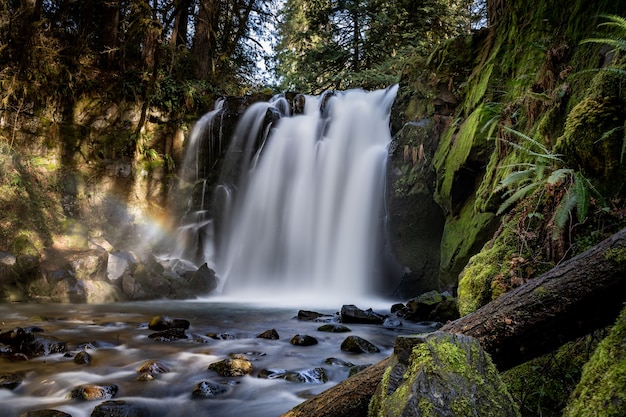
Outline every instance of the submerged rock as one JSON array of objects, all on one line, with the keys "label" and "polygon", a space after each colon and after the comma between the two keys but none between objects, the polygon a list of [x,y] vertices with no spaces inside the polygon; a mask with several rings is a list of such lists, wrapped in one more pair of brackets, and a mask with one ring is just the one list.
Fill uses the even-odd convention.
[{"label": "submerged rock", "polygon": [[318,343],[317,339],[313,337],[308,335],[305,335],[295,334],[290,341],[291,345],[302,346],[310,346],[318,344]]},{"label": "submerged rock", "polygon": [[284,379],[291,382],[300,383],[324,383],[328,381],[328,378],[324,369],[320,367],[298,370],[270,369],[263,369],[259,371],[258,378],[267,379]]},{"label": "submerged rock", "polygon": [[433,416],[463,416],[478,415],[482,417],[519,417],[519,412],[493,364],[476,339],[467,336],[438,332],[423,336],[401,336],[396,339],[396,344],[390,364],[386,369],[382,380],[370,404],[369,417],[409,417],[426,415]]},{"label": "submerged rock", "polygon": [[235,377],[249,375],[251,374],[253,369],[251,361],[243,355],[234,355],[233,358],[226,359],[213,363],[208,366],[208,369],[217,372],[220,376],[227,377]]},{"label": "submerged rock", "polygon": [[87,365],[91,363],[91,355],[85,351],[84,350],[77,353],[73,360],[74,363],[82,365]]},{"label": "submerged rock", "polygon": [[329,332],[337,333],[346,332],[351,332],[351,330],[349,327],[339,324],[325,324],[317,328],[318,331]]},{"label": "submerged rock", "polygon": [[92,412],[90,417],[147,417],[150,413],[145,412],[141,406],[122,400],[114,400],[110,401],[106,401],[96,406]]},{"label": "submerged rock", "polygon": [[221,384],[216,383],[209,381],[202,381],[196,385],[192,392],[192,398],[210,398],[226,393],[228,390],[228,388]]},{"label": "submerged rock", "polygon": [[2,373],[0,376],[0,389],[5,389],[12,390],[16,388],[22,381],[21,377],[14,373]]},{"label": "submerged rock", "polygon": [[373,311],[371,308],[367,310],[363,310],[354,305],[344,305],[341,309],[341,321],[344,323],[377,324],[382,324],[386,317]]},{"label": "submerged rock", "polygon": [[341,346],[341,350],[354,353],[373,353],[380,352],[379,348],[370,342],[358,336],[349,336],[342,342]]},{"label": "submerged rock", "polygon": [[187,336],[182,328],[173,328],[151,334],[147,336],[156,341],[167,342],[176,340],[181,339],[187,339]]},{"label": "submerged rock", "polygon": [[312,311],[304,310],[299,310],[297,314],[297,319],[299,320],[308,321],[312,321],[325,316],[324,314]]},{"label": "submerged rock", "polygon": [[69,397],[73,399],[76,399],[89,401],[106,400],[113,398],[117,394],[118,390],[118,386],[113,384],[109,385],[86,384],[76,387],[70,392]]},{"label": "submerged rock", "polygon": [[66,413],[58,410],[50,409],[42,409],[40,410],[33,410],[23,413],[18,417],[72,417],[72,415]]},{"label": "submerged rock", "polygon": [[144,373],[157,374],[162,373],[166,373],[170,372],[169,368],[165,365],[159,361],[155,360],[148,360],[141,365],[137,370],[137,373],[143,374]]},{"label": "submerged rock", "polygon": [[331,357],[326,359],[324,363],[329,365],[336,366],[347,367],[351,367],[356,366],[350,362],[337,358]]}]

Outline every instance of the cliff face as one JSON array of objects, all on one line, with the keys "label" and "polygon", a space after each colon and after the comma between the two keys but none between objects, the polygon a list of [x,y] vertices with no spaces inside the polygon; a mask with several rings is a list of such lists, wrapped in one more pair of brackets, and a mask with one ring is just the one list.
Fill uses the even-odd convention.
[{"label": "cliff face", "polygon": [[[531,7],[518,1],[490,3],[490,27],[451,41],[434,52],[426,62],[418,59],[404,70],[392,121],[396,136],[389,179],[392,249],[408,270],[421,272],[406,275],[400,287],[408,291],[431,289],[458,290],[462,314],[470,312],[566,258],[580,252],[624,225],[623,183],[626,178],[624,159],[624,96],[620,87],[626,81],[622,57],[606,44],[581,42],[591,37],[612,37],[611,26],[597,26],[606,20],[599,16],[623,11],[624,2],[553,1]],[[407,240],[430,249],[426,255],[421,248],[406,244]],[[438,268],[432,268],[431,262],[438,260]]]}]

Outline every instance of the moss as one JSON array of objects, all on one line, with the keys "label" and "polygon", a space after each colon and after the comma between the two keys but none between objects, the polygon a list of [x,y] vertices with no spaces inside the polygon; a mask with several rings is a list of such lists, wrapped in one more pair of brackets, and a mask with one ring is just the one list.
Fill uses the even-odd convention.
[{"label": "moss", "polygon": [[[477,340],[463,336],[444,333],[436,333],[420,338],[412,349],[409,357],[405,362],[396,354],[386,370],[379,388],[370,405],[369,417],[386,417],[406,415],[408,409],[412,415],[421,415],[425,416],[448,415],[464,416],[479,415],[486,417],[518,416],[518,412],[495,367],[483,350]],[[394,381],[394,375],[398,376],[401,371],[401,379]]]},{"label": "moss", "polygon": [[608,260],[615,262],[619,264],[626,262],[626,249],[624,248],[610,248],[612,249],[608,249],[605,253],[605,259]]},{"label": "moss", "polygon": [[614,327],[610,330],[609,334],[598,346],[589,362],[584,366],[581,380],[574,391],[562,417],[586,417],[597,416],[600,409],[603,417],[611,417],[624,416],[626,408],[626,308],[620,315]]}]

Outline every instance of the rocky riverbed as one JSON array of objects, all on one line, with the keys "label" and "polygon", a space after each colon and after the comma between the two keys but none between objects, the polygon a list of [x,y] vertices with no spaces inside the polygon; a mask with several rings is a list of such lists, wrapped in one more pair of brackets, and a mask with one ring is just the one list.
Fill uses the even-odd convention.
[{"label": "rocky riverbed", "polygon": [[416,323],[400,317],[415,309],[414,303],[369,309],[346,304],[334,311],[198,300],[194,301],[158,301],[94,305],[78,304],[35,305],[9,304],[0,305],[0,416],[49,416],[36,410],[58,410],[60,416],[80,417],[114,415],[143,416],[232,416],[237,415],[278,416],[304,400],[332,386],[363,368],[390,355],[397,335],[430,332],[439,327],[435,321]]}]

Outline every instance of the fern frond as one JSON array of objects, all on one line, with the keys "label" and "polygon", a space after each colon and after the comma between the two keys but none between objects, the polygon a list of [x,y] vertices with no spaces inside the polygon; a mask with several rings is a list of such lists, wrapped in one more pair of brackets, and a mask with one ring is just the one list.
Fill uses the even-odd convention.
[{"label": "fern frond", "polygon": [[498,186],[495,191],[497,192],[501,190],[509,187],[515,184],[520,184],[531,178],[534,174],[535,170],[536,169],[532,168],[527,170],[521,171],[515,171],[508,175],[503,179],[500,182]]},{"label": "fern frond", "polygon": [[560,182],[567,177],[572,175],[574,172],[574,170],[567,168],[562,168],[554,171],[550,175],[547,180],[547,183],[552,185]]},{"label": "fern frond", "polygon": [[536,146],[539,150],[545,154],[551,154],[551,153],[546,147],[536,140],[532,138],[521,132],[506,126],[502,126],[504,130],[515,135]]},{"label": "fern frond", "polygon": [[570,218],[571,213],[573,209],[576,205],[576,197],[575,193],[571,191],[571,186],[566,192],[565,196],[561,200],[555,212],[554,217],[554,223],[557,230],[554,232],[559,232],[563,229],[567,222]]},{"label": "fern frond", "polygon": [[575,197],[577,212],[578,221],[582,223],[587,216],[590,202],[590,191],[587,185],[588,181],[581,175],[577,173],[574,178],[574,183]]},{"label": "fern frond", "polygon": [[498,209],[496,214],[500,215],[508,209],[514,204],[531,194],[540,184],[536,182],[532,182],[521,188],[520,188],[503,202]]}]

